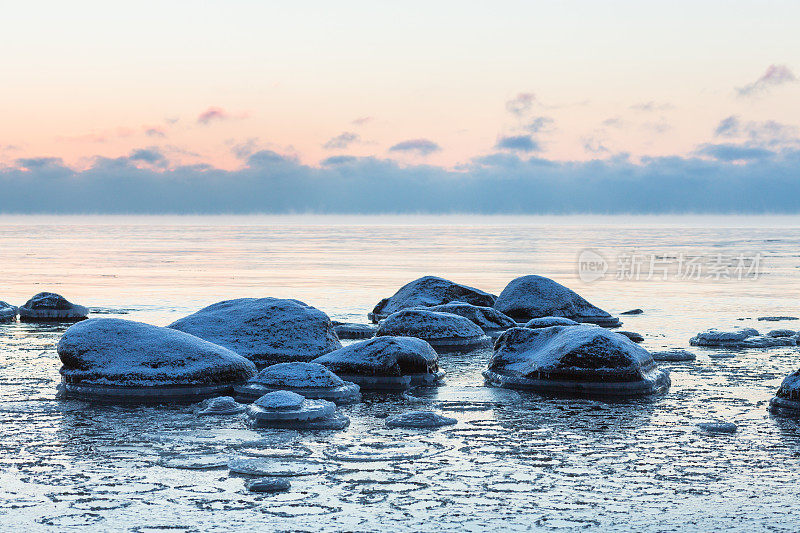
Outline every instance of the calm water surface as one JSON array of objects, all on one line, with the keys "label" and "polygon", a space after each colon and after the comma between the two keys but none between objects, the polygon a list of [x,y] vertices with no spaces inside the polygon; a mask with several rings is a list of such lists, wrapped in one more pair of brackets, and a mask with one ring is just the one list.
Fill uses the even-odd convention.
[{"label": "calm water surface", "polygon": [[[38,530],[223,531],[232,530],[569,530],[596,528],[630,531],[742,530],[797,531],[800,488],[800,430],[796,423],[769,417],[765,406],[783,376],[800,366],[795,348],[743,351],[730,358],[711,358],[714,352],[699,350],[696,363],[662,364],[671,370],[673,386],[664,397],[621,403],[546,398],[530,394],[494,394],[481,386],[480,374],[490,354],[485,351],[441,357],[449,380],[437,393],[419,393],[459,424],[436,432],[384,428],[384,417],[421,406],[402,396],[368,396],[362,404],[342,408],[353,423],[343,432],[250,431],[241,418],[196,418],[189,407],[159,408],[100,407],[54,400],[59,365],[54,346],[64,328],[13,324],[0,325],[0,421],[3,429],[0,456],[0,528]],[[552,217],[295,217],[0,217],[0,299],[19,305],[36,292],[50,289],[91,308],[99,316],[117,316],[162,325],[220,299],[248,296],[298,297],[340,319],[363,322],[374,304],[417,276],[435,274],[497,293],[514,277],[532,272],[552,277],[614,314],[638,306],[644,315],[624,317],[624,328],[645,334],[647,348],[687,347],[690,335],[709,327],[752,326],[764,331],[781,326],[800,330],[800,322],[757,322],[757,316],[800,315],[800,218],[784,217]],[[291,492],[269,496],[251,494],[224,468],[170,468],[184,461],[220,465],[230,456],[263,457],[290,465],[300,461],[315,464],[316,474],[293,477]],[[589,283],[579,278],[578,257],[588,249],[608,262],[606,277]],[[736,435],[711,435],[698,431],[696,423],[713,418],[739,424]],[[675,272],[679,258],[702,258],[702,279],[687,279]],[[757,275],[737,279],[736,258],[757,259]],[[715,266],[730,279],[705,279]],[[639,262],[640,275],[630,275],[629,266]],[[650,260],[663,269],[650,275]]]}]

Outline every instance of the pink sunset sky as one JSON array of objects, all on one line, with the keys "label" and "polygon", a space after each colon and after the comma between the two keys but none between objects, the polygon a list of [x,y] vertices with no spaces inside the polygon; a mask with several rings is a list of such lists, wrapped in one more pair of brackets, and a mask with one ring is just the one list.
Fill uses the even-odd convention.
[{"label": "pink sunset sky", "polygon": [[[18,3],[4,7],[0,137],[0,167],[21,167],[25,158],[54,157],[75,170],[90,168],[97,157],[118,158],[149,150],[163,154],[156,170],[201,163],[228,170],[241,168],[249,154],[268,149],[313,167],[334,156],[371,156],[405,165],[423,164],[455,169],[475,159],[499,152],[562,161],[583,161],[595,159],[703,154],[704,147],[721,145],[756,148],[797,147],[800,122],[800,31],[800,3],[775,1],[641,2],[378,2],[300,3],[254,2],[140,2],[132,4],[82,1]],[[155,161],[141,156],[136,165],[153,166]]]}]

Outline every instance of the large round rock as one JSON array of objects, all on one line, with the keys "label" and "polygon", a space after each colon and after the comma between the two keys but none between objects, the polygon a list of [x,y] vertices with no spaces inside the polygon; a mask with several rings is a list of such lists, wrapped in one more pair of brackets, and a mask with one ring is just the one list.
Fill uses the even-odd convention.
[{"label": "large round rock", "polygon": [[502,333],[495,346],[495,350],[484,376],[489,384],[503,387],[535,390],[539,392],[609,396],[634,396],[651,394],[666,390],[670,384],[669,374],[657,368],[649,352],[623,336],[598,327],[584,326],[556,326],[542,329],[514,328]]},{"label": "large round rock", "polygon": [[121,319],[100,318],[88,320],[72,326],[64,334],[56,347],[63,365],[61,370],[63,394],[67,397],[95,401],[150,403],[195,402],[208,397],[224,395],[230,392],[234,384],[244,382],[255,375],[256,369],[252,362],[227,349],[179,331]]},{"label": "large round rock", "polygon": [[490,344],[490,339],[479,327],[470,320],[461,316],[448,313],[442,313],[421,309],[409,309],[392,314],[379,324],[376,336],[399,336],[414,337],[425,340],[438,351],[467,350]]},{"label": "large round rock", "polygon": [[62,296],[58,294],[47,292],[43,292],[35,295],[18,309],[20,320],[24,322],[75,322],[83,320],[87,318],[89,312],[87,308],[83,306],[71,303]]},{"label": "large round rock", "polygon": [[770,401],[769,410],[774,414],[780,416],[796,418],[800,418],[800,369],[786,376],[776,394]]},{"label": "large round rock", "polygon": [[444,373],[438,369],[438,353],[425,341],[417,338],[381,336],[352,344],[318,358],[313,361],[327,367],[343,379],[358,384],[362,390],[405,389],[413,385],[431,385],[440,381]]},{"label": "large round rock", "polygon": [[535,275],[529,275],[514,279],[505,288],[495,302],[494,308],[521,323],[526,322],[534,318],[555,316],[568,318],[578,322],[591,323],[606,327],[615,327],[620,325],[620,321],[605,311],[593,305],[570,289],[546,277]]},{"label": "large round rock", "polygon": [[17,314],[17,308],[3,301],[0,301],[0,322],[5,322],[13,320]]},{"label": "large round rock", "polygon": [[327,314],[298,300],[270,298],[243,298],[216,303],[171,324],[167,327],[188,333],[227,348],[253,361],[259,368],[282,362],[297,361],[307,361],[342,347]]},{"label": "large round rock", "polygon": [[499,333],[517,325],[517,323],[511,318],[491,307],[483,306],[477,306],[463,302],[456,301],[451,303],[426,308],[431,311],[458,315],[468,319],[477,325],[488,335],[499,335]]},{"label": "large round rock", "polygon": [[496,296],[475,288],[453,282],[443,278],[432,276],[425,276],[409,283],[400,288],[392,297],[381,300],[367,317],[376,322],[394,313],[405,309],[417,307],[431,307],[457,301],[468,303],[473,305],[491,307],[494,303]]}]

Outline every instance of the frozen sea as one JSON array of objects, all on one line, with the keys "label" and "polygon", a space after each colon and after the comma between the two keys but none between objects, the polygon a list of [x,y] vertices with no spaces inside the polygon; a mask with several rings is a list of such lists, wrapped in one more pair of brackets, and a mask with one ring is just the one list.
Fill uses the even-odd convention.
[{"label": "frozen sea", "polygon": [[[797,531],[800,527],[800,425],[768,415],[767,404],[783,377],[800,366],[797,347],[745,350],[724,358],[712,350],[695,348],[696,362],[660,364],[671,371],[672,387],[664,396],[625,402],[556,398],[484,388],[480,373],[491,353],[485,351],[441,356],[447,383],[436,391],[414,391],[423,402],[399,395],[367,395],[363,403],[340,408],[353,422],[344,432],[249,430],[241,417],[196,417],[190,406],[127,408],[55,400],[59,363],[54,347],[64,328],[15,323],[0,326],[0,531],[481,531],[485,530],[732,531]],[[552,277],[613,314],[640,307],[644,314],[623,317],[623,328],[644,334],[646,348],[687,347],[690,336],[709,327],[753,326],[763,332],[778,328],[800,329],[800,321],[762,322],[760,316],[800,316],[800,217],[312,217],[20,217],[0,216],[0,298],[18,306],[39,291],[50,290],[91,308],[95,316],[115,316],[163,325],[216,301],[234,297],[269,296],[298,298],[329,313],[331,318],[362,323],[376,302],[422,274],[438,275],[498,294],[510,279],[530,272]],[[260,458],[271,468],[291,474],[291,491],[277,494],[253,494],[224,466],[230,457]],[[438,430],[386,429],[386,416],[422,408],[435,408],[458,423]],[[735,434],[707,433],[696,426],[711,419],[737,423]],[[579,268],[579,258],[601,267]]]}]

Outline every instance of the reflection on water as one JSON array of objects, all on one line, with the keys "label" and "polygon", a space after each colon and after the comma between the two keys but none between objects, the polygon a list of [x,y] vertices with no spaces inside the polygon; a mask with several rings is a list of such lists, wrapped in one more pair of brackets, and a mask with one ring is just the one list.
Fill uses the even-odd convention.
[{"label": "reflection on water", "polygon": [[[190,407],[104,407],[54,400],[59,367],[54,347],[64,327],[0,324],[0,422],[3,428],[3,450],[0,454],[0,529],[64,530],[71,527],[187,531],[290,529],[370,530],[575,529],[592,526],[625,531],[684,529],[796,530],[800,442],[797,423],[769,417],[766,403],[784,376],[799,366],[796,348],[741,351],[731,358],[713,359],[701,348],[695,363],[666,363],[674,386],[662,397],[616,403],[546,397],[524,393],[489,402],[463,387],[479,387],[489,351],[442,356],[441,366],[449,375],[439,394],[419,390],[417,394],[459,422],[435,431],[384,428],[385,416],[422,407],[414,397],[367,395],[364,403],[341,407],[353,422],[345,432],[317,433],[249,429],[242,417],[196,417]],[[335,318],[366,321],[366,311],[405,282],[425,274],[436,274],[497,293],[515,276],[534,272],[555,278],[613,313],[639,307],[645,314],[623,317],[626,329],[645,334],[645,348],[686,346],[691,335],[710,326],[800,327],[800,322],[757,322],[759,315],[800,315],[797,302],[800,259],[800,219],[707,219],[455,218],[130,218],[34,219],[0,218],[0,260],[5,274],[0,299],[19,305],[36,292],[49,288],[104,315],[164,324],[215,300],[244,296],[295,297],[322,308]],[[604,280],[584,284],[577,276],[576,257],[587,247],[611,259],[621,253],[670,254],[763,253],[763,276],[750,281]],[[288,468],[302,461],[321,465],[317,474],[293,477],[290,492],[273,495],[251,494],[220,465],[229,455],[278,460]],[[695,424],[713,418],[738,423],[735,436],[700,432]]]}]

